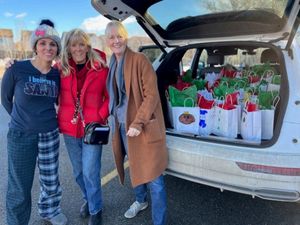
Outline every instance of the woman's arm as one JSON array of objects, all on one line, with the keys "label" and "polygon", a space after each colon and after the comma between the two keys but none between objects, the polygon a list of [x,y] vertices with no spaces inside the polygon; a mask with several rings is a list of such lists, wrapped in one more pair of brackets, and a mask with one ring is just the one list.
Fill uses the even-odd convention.
[{"label": "woman's arm", "polygon": [[10,68],[6,70],[2,79],[1,86],[1,103],[9,114],[11,114],[13,105],[13,100],[15,83],[13,74],[12,69],[13,68]]}]

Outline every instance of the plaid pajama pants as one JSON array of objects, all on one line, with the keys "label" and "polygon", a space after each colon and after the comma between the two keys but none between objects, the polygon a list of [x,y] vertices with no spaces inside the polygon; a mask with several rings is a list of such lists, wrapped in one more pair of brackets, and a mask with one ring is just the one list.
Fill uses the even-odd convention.
[{"label": "plaid pajama pants", "polygon": [[59,142],[59,134],[58,129],[47,133],[30,134],[12,129],[9,129],[7,136],[8,170],[8,186],[6,198],[7,220],[7,225],[27,225],[29,221],[31,212],[31,191],[33,183],[35,167],[37,162],[39,170],[40,194],[38,205],[39,213],[41,217],[50,219],[60,213],[61,188],[59,183],[58,170]]}]

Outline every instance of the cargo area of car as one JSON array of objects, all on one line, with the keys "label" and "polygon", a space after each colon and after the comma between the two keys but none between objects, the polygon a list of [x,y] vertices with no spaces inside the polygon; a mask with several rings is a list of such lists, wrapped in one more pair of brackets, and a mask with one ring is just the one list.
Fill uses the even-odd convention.
[{"label": "cargo area of car", "polygon": [[269,44],[254,42],[233,42],[224,44],[218,43],[203,45],[190,45],[186,47],[177,48],[168,54],[157,70],[158,81],[167,132],[169,134],[210,141],[216,141],[260,147],[268,146],[275,142],[279,135],[288,96],[288,88],[284,62],[280,50]]}]

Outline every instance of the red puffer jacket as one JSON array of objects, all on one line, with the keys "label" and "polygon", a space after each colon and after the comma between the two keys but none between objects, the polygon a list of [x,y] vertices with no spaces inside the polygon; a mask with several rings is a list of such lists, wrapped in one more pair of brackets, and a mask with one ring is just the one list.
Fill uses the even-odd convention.
[{"label": "red puffer jacket", "polygon": [[[99,122],[103,124],[107,122],[106,121],[108,116],[108,105],[109,101],[108,94],[106,87],[106,81],[108,73],[108,68],[104,68],[100,65],[95,63],[96,70],[92,68],[88,69],[81,93],[80,99],[80,103],[83,110],[83,116],[86,124],[90,122]],[[59,100],[58,117],[58,121],[60,132],[74,137],[79,138],[83,137],[84,131],[83,125],[79,116],[77,124],[72,124],[71,121],[73,117],[75,109],[75,103],[77,88],[77,80],[76,75],[73,71],[69,76],[61,77],[61,83]],[[104,59],[106,59],[105,53],[100,52],[100,56]],[[89,68],[89,62],[85,66]],[[56,66],[60,69],[60,64]]]}]

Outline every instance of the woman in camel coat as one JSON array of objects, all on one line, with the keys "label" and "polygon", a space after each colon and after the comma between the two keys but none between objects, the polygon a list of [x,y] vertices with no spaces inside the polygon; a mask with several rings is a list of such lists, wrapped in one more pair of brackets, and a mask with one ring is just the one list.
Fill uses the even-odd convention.
[{"label": "woman in camel coat", "polygon": [[126,153],[129,160],[131,181],[135,191],[136,200],[125,213],[125,218],[134,218],[140,210],[146,209],[148,205],[147,196],[147,188],[149,186],[152,200],[152,218],[154,225],[164,225],[166,222],[166,196],[164,182],[162,174],[167,166],[168,160],[166,145],[165,129],[163,116],[157,84],[156,75],[149,60],[143,54],[134,52],[127,47],[127,32],[121,22],[113,21],[108,24],[105,32],[108,45],[113,53],[110,62],[110,69],[107,84],[110,98],[109,107],[109,111],[111,115],[110,122],[112,129],[113,140],[112,141],[115,160],[121,183],[124,183],[124,169],[123,164]]}]

